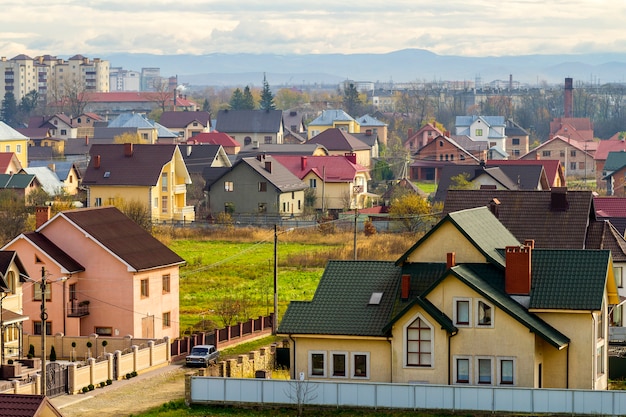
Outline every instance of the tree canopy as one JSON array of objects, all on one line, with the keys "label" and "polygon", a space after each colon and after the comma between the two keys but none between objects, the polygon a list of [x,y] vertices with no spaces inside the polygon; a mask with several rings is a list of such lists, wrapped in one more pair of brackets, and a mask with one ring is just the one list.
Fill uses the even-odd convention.
[{"label": "tree canopy", "polygon": [[261,97],[260,101],[259,106],[261,110],[272,110],[276,109],[274,101],[274,96],[270,89],[269,85],[264,74],[263,84],[263,88],[261,93]]}]

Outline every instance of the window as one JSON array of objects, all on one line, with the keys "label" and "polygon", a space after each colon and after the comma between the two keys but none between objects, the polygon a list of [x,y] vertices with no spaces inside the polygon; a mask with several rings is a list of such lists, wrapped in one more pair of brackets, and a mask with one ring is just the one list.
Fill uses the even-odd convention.
[{"label": "window", "polygon": [[165,171],[163,174],[162,172],[161,183],[161,191],[163,192],[167,192],[168,188],[168,175]]},{"label": "window", "polygon": [[469,383],[470,371],[469,367],[470,361],[468,358],[457,358],[455,362],[456,370],[455,374],[456,376],[456,383],[462,383],[466,384]]},{"label": "window", "polygon": [[407,355],[406,362],[407,366],[432,366],[432,330],[428,323],[418,316],[406,329],[406,337],[407,343],[406,347]]},{"label": "window", "polygon": [[261,192],[266,192],[267,190],[267,182],[259,182],[258,185],[258,191]]},{"label": "window", "polygon": [[483,136],[483,129],[476,129],[475,132],[475,136]]},{"label": "window", "polygon": [[584,170],[585,168],[585,162],[579,162],[578,165],[578,169],[580,170]]},{"label": "window", "polygon": [[258,212],[261,213],[265,213],[267,212],[267,208],[266,203],[258,203]]},{"label": "window", "polygon": [[442,161],[443,161],[443,154],[440,154],[439,156],[439,160]]},{"label": "window", "polygon": [[112,336],[112,327],[95,327],[94,332],[100,336]]},{"label": "window", "polygon": [[[40,321],[36,321],[32,324],[34,325],[33,332],[36,335],[41,335],[42,333],[42,322]],[[46,321],[46,335],[52,335],[52,324],[50,321]]]},{"label": "window", "polygon": [[325,377],[325,368],[326,352],[311,352],[309,356],[309,362],[310,376],[319,377]]},{"label": "window", "polygon": [[499,364],[500,362],[499,371],[500,376],[499,379],[499,383],[502,385],[514,385],[514,361],[511,359],[500,359]]},{"label": "window", "polygon": [[605,335],[604,316],[604,309],[602,309],[600,313],[597,315],[597,319],[596,323],[597,327],[597,339],[604,339]]},{"label": "window", "polygon": [[519,145],[520,143],[520,139],[518,138],[512,138],[512,145]]},{"label": "window", "polygon": [[147,279],[141,279],[140,284],[141,297],[144,298],[149,297],[149,280]]},{"label": "window", "polygon": [[477,301],[477,315],[478,313],[477,322],[478,326],[491,327],[492,325],[492,317],[493,311],[491,306],[482,301]]},{"label": "window", "polygon": [[570,156],[572,157],[576,157],[576,150],[571,150],[570,152]]},{"label": "window", "polygon": [[226,202],[225,205],[225,213],[231,214],[235,212],[235,206],[233,202]]},{"label": "window", "polygon": [[148,140],[148,134],[146,133],[142,133],[141,135],[143,140],[146,141]]},{"label": "window", "polygon": [[477,361],[478,377],[478,381],[477,379],[478,384],[492,384],[491,359],[489,358],[478,358]]},{"label": "window", "polygon": [[61,129],[60,134],[64,136],[67,135],[67,130],[65,129]]},{"label": "window", "polygon": [[369,378],[368,373],[369,369],[369,354],[365,353],[352,353],[353,360],[352,360],[354,372],[353,376],[357,378]]},{"label": "window", "polygon": [[167,196],[163,196],[161,199],[161,212],[163,213],[167,213],[168,211],[168,198]]},{"label": "window", "polygon": [[547,150],[543,150],[545,151],[542,151],[542,156],[545,157],[550,157],[551,155],[551,151]]},{"label": "window", "polygon": [[16,153],[20,154],[22,150],[21,144],[17,144],[16,147]]},{"label": "window", "polygon": [[516,156],[520,156],[520,150],[518,149],[514,149],[513,151],[513,155]]},{"label": "window", "polygon": [[231,181],[225,181],[224,184],[224,190],[227,192],[233,192],[234,190],[234,183]]},{"label": "window", "polygon": [[442,147],[444,146],[444,141],[442,140],[439,141],[439,146]]},{"label": "window", "polygon": [[559,153],[560,157],[565,157],[565,152],[564,150],[560,150]]},{"label": "window", "polygon": [[597,376],[599,376],[605,373],[604,366],[604,345],[597,347],[596,358],[596,368]]},{"label": "window", "polygon": [[153,208],[158,208],[158,197],[155,197],[153,200]]},{"label": "window", "polygon": [[331,377],[347,377],[347,371],[346,367],[347,363],[347,354],[343,352],[331,352],[332,360],[332,372]]},{"label": "window", "polygon": [[170,274],[164,274],[162,277],[162,292],[165,293],[170,293],[170,283],[171,279],[170,278]]},{"label": "window", "polygon": [[466,299],[457,299],[455,302],[455,309],[454,313],[455,319],[455,324],[465,326],[469,326],[470,324],[469,317],[470,319],[470,300]]},{"label": "window", "polygon": [[317,184],[317,180],[314,178],[310,179],[309,180],[309,187],[312,188],[316,188]]},{"label": "window", "polygon": [[5,148],[5,152],[10,152],[10,145],[6,145]]},{"label": "window", "polygon": [[[41,301],[42,297],[41,289],[41,285],[38,283],[34,283],[33,286],[34,291],[34,295],[33,299],[36,301]],[[46,301],[50,301],[51,299],[51,285],[47,284],[45,288],[46,300]]]},{"label": "window", "polygon": [[622,268],[623,267],[614,267],[614,272],[616,283],[619,288],[623,288]]},{"label": "window", "polygon": [[163,315],[162,320],[164,329],[165,328],[169,328],[171,325],[170,316],[170,312],[164,312]]},{"label": "window", "polygon": [[[250,145],[252,141],[252,139],[248,136],[247,135],[244,139],[244,146]],[[233,138],[234,140],[234,137]]]},{"label": "window", "polygon": [[272,142],[272,137],[270,136],[265,136],[264,139],[264,143],[267,144],[271,144]]},{"label": "window", "polygon": [[576,170],[577,168],[577,163],[575,162],[570,162],[570,169],[572,170]]},{"label": "window", "polygon": [[12,294],[16,294],[17,282],[15,273],[13,271],[9,271],[7,274],[7,282],[9,286],[10,292]]},{"label": "window", "polygon": [[69,178],[69,183],[72,184],[73,182],[73,175],[70,175]]}]

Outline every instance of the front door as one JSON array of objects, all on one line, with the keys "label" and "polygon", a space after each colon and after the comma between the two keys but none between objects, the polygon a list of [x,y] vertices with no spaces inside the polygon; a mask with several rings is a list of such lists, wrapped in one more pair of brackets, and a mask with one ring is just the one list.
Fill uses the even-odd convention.
[{"label": "front door", "polygon": [[154,316],[150,316],[142,318],[142,338],[150,339],[154,338]]}]

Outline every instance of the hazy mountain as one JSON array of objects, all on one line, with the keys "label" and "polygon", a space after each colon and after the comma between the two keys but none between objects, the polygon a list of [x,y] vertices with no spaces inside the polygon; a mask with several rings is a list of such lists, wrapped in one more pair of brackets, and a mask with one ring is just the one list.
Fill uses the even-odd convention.
[{"label": "hazy mountain", "polygon": [[626,54],[535,55],[475,58],[456,56],[444,56],[417,49],[406,49],[384,54],[309,54],[305,55],[249,54],[163,55],[135,54],[114,54],[101,57],[110,61],[111,65],[139,71],[144,67],[160,67],[162,76],[178,75],[179,82],[194,85],[218,86],[229,85],[261,85],[265,72],[271,85],[336,84],[346,79],[361,81],[402,82],[443,80],[474,81],[479,77],[484,84],[496,80],[509,80],[509,76],[523,84],[535,85],[539,83],[560,84],[565,77],[572,77],[576,81],[599,83],[624,82],[626,71]]}]

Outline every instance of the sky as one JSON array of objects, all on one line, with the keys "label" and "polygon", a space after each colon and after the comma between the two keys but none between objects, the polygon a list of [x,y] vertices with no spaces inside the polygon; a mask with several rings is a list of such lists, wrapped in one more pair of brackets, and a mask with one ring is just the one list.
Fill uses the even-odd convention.
[{"label": "sky", "polygon": [[408,48],[426,49],[437,54],[475,57],[538,54],[569,54],[603,52],[626,53],[626,0],[395,0],[354,0],[350,1],[324,0],[233,0],[227,1],[167,0],[37,0],[0,0],[0,56],[11,58],[19,54],[34,56],[46,54],[62,56],[81,54],[93,58],[115,53],[147,53],[161,55],[183,54],[236,53],[316,54],[321,53],[385,53]]}]

